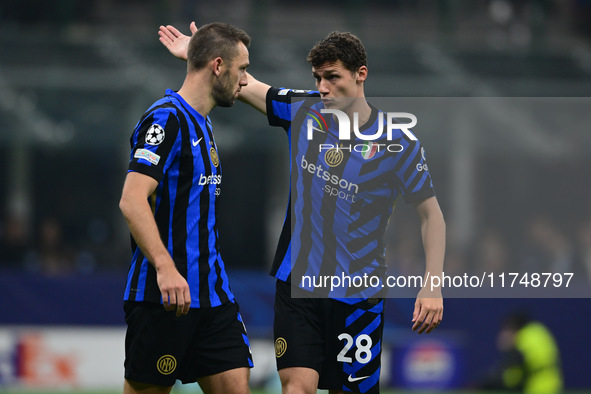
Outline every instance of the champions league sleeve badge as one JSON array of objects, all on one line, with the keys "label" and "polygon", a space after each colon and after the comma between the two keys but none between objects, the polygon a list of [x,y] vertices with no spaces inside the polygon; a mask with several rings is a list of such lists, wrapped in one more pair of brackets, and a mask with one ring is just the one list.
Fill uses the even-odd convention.
[{"label": "champions league sleeve badge", "polygon": [[164,140],[165,136],[165,132],[163,128],[159,125],[157,124],[152,124],[146,133],[145,139],[145,143],[149,145],[159,145]]}]

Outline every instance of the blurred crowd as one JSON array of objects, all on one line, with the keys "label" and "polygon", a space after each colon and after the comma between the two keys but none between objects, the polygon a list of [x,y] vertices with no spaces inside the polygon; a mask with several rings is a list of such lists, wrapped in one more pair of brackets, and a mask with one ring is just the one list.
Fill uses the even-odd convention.
[{"label": "blurred crowd", "polygon": [[[465,247],[448,242],[444,269],[446,274],[453,275],[492,273],[573,273],[574,282],[591,282],[591,219],[581,222],[572,228],[564,229],[542,213],[531,218],[523,227],[523,232],[517,236],[493,227],[484,227],[473,236],[473,240]],[[399,275],[420,275],[425,263],[420,247],[420,238],[411,232],[400,237],[394,237],[387,250],[388,265]]]},{"label": "blurred crowd", "polygon": [[[583,221],[573,228],[565,230],[542,214],[535,216],[524,226],[525,232],[521,236],[508,239],[508,235],[495,228],[482,228],[466,248],[448,243],[445,264],[445,273],[452,275],[511,272],[572,272],[576,281],[591,281],[591,220]],[[129,255],[129,243],[126,237],[115,239],[107,223],[94,222],[88,223],[86,233],[81,237],[67,237],[65,227],[56,216],[45,216],[33,227],[13,216],[7,216],[0,224],[0,269],[53,276],[102,271],[117,271],[127,269]],[[417,228],[411,231],[388,234],[387,259],[388,265],[400,275],[420,275],[425,266]],[[261,255],[259,268],[263,271],[268,270],[264,259]],[[395,225],[408,229],[403,219]],[[235,262],[229,262],[229,267],[236,266]],[[75,243],[69,239],[79,239]],[[250,267],[257,267],[254,262]]]},{"label": "blurred crowd", "polygon": [[68,234],[64,225],[59,217],[49,215],[42,218],[33,226],[15,216],[9,216],[0,223],[0,268],[4,271],[24,272],[52,276],[76,274],[86,274],[98,271],[126,269],[127,265],[124,254],[122,242],[107,242],[109,237],[109,230],[107,224],[102,222],[94,222],[88,223],[86,233],[81,236],[72,236]]}]

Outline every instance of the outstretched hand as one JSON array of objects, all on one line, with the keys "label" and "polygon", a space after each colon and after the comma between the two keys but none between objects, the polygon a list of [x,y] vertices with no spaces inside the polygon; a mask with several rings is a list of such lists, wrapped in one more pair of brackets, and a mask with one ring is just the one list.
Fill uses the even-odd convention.
[{"label": "outstretched hand", "polygon": [[[169,51],[173,55],[179,59],[183,60],[187,60],[188,45],[191,37],[183,34],[171,24],[166,26],[160,26],[158,32],[160,41]],[[198,30],[194,21],[190,25],[191,35],[195,34]]]}]

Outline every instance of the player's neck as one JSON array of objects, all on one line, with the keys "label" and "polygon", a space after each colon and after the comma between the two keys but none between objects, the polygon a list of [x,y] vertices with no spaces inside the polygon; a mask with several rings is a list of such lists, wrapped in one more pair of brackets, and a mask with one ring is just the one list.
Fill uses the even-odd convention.
[{"label": "player's neck", "polygon": [[200,73],[191,73],[193,74],[188,74],[181,88],[179,89],[178,94],[193,108],[204,117],[207,117],[209,113],[216,105],[212,95],[212,86],[211,81],[207,80],[207,76]]}]

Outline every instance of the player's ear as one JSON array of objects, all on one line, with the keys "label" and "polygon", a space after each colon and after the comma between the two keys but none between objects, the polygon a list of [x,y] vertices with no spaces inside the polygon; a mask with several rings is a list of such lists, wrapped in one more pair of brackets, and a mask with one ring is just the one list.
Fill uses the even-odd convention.
[{"label": "player's ear", "polygon": [[221,67],[222,69],[223,60],[221,57],[217,57],[211,61],[211,67],[213,74],[217,77],[219,77],[220,76],[222,72]]},{"label": "player's ear", "polygon": [[362,66],[357,70],[356,75],[357,73],[357,81],[360,82],[364,82],[366,79],[368,74],[368,70],[366,66]]}]

